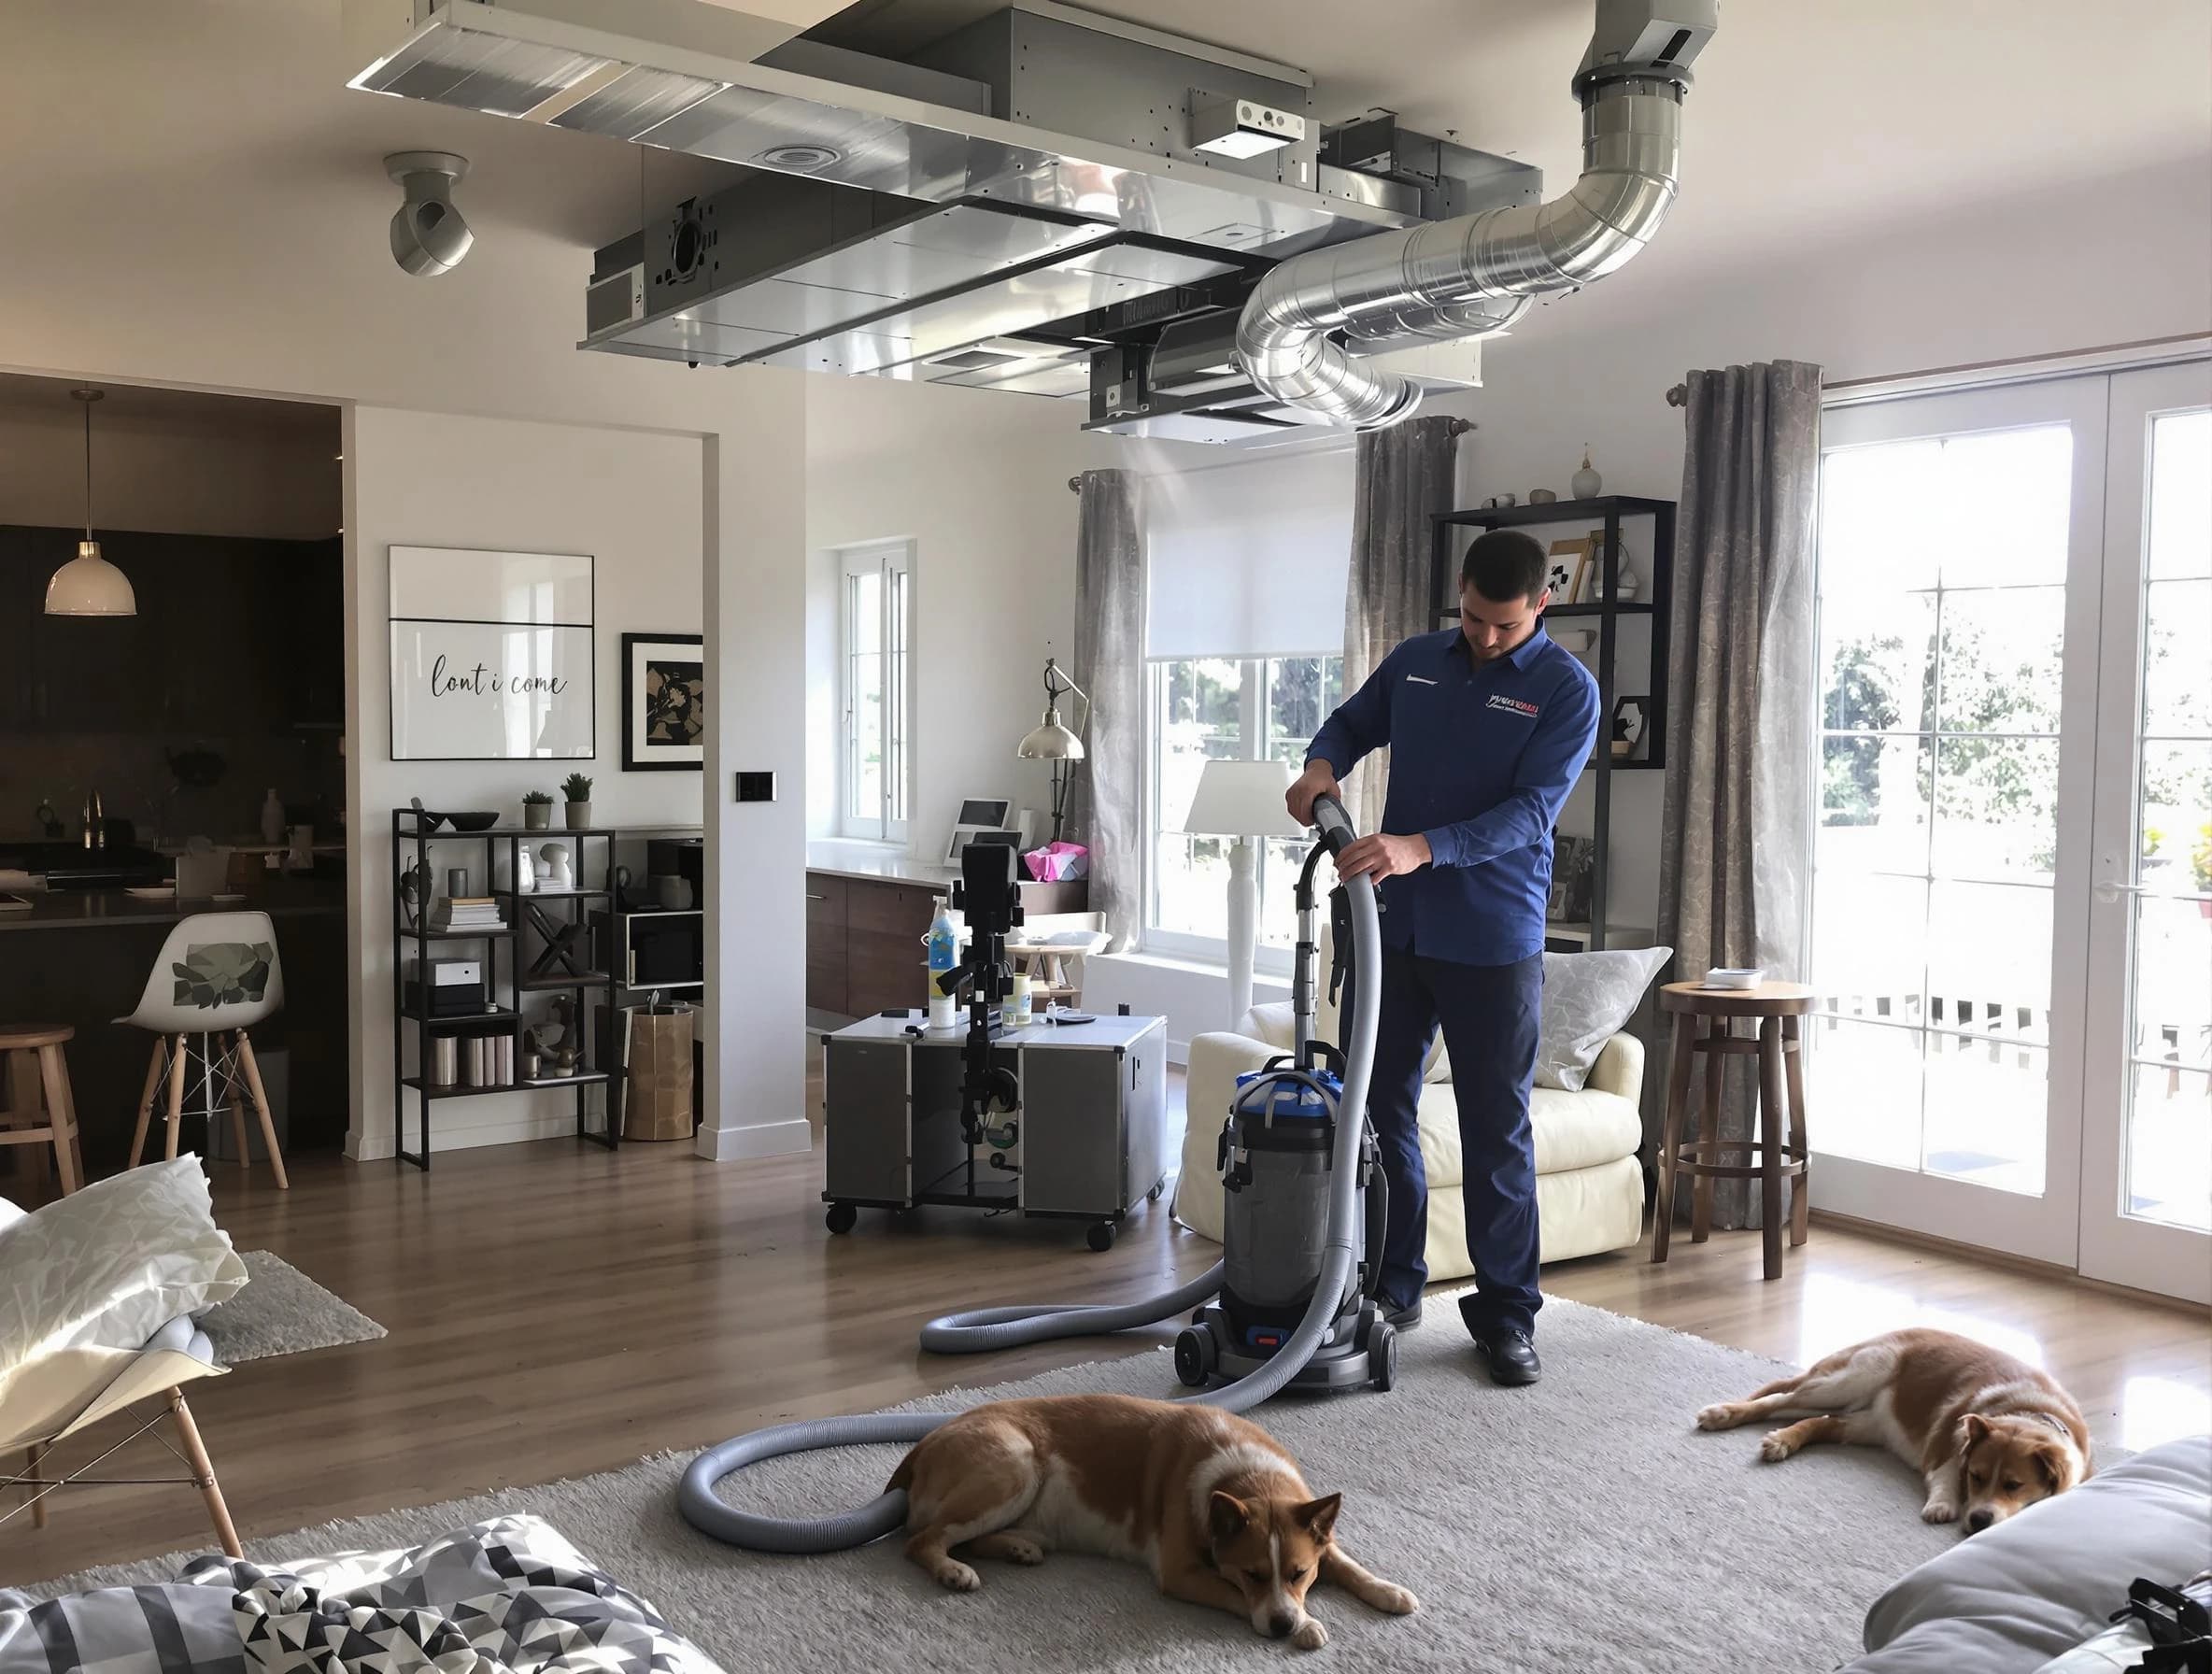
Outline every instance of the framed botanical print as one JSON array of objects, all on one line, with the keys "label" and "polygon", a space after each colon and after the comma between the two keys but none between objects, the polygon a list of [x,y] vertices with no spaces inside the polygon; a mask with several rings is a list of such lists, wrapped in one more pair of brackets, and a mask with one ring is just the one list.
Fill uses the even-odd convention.
[{"label": "framed botanical print", "polygon": [[702,771],[705,699],[702,639],[701,635],[627,633],[621,636],[624,771]]}]

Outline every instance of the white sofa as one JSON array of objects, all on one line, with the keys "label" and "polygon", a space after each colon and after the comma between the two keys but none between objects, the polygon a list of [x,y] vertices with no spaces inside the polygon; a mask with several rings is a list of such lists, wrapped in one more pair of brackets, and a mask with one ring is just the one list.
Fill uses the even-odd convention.
[{"label": "white sofa", "polygon": [[[1639,1104],[1644,1065],[1644,1046],[1634,1035],[1615,1034],[1601,1048],[1581,1092],[1537,1085],[1532,1094],[1541,1261],[1550,1262],[1633,1246],[1642,1233],[1643,1178],[1637,1152],[1643,1136]],[[1286,1002],[1255,1006],[1235,1032],[1198,1034],[1190,1043],[1186,1085],[1187,1118],[1174,1212],[1182,1225],[1218,1242],[1223,1235],[1223,1190],[1217,1168],[1217,1143],[1239,1074],[1260,1069],[1269,1057],[1291,1050],[1291,1008]],[[1470,1277],[1462,1195],[1463,1163],[1449,1061],[1439,1036],[1427,1066],[1417,1115],[1429,1193],[1426,1261],[1432,1282]],[[1319,1039],[1340,1041],[1338,1015],[1323,982],[1315,1025]]]}]

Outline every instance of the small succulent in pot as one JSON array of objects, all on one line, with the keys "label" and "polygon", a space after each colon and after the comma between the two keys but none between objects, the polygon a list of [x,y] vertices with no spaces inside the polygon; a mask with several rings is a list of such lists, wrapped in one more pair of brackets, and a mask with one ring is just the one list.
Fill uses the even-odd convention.
[{"label": "small succulent in pot", "polygon": [[532,790],[525,793],[521,799],[525,830],[549,830],[551,806],[554,800],[551,793],[541,790]]},{"label": "small succulent in pot", "polygon": [[592,805],[590,801],[594,779],[578,772],[572,772],[562,783],[562,791],[565,799],[564,815],[565,828],[572,830],[588,829],[592,822]]}]

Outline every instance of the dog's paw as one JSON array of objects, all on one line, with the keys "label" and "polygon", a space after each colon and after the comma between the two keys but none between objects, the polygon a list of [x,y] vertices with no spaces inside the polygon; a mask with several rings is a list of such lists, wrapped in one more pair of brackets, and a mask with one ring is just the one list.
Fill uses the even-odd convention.
[{"label": "dog's paw", "polygon": [[1326,1644],[1328,1636],[1326,1629],[1319,1621],[1309,1616],[1293,1634],[1290,1641],[1294,1647],[1303,1650],[1313,1650],[1321,1648]]},{"label": "dog's paw", "polygon": [[1761,1458],[1767,1462],[1780,1462],[1790,1458],[1796,1450],[1793,1441],[1781,1431],[1774,1431],[1763,1438],[1760,1452]]},{"label": "dog's paw", "polygon": [[1371,1605],[1382,1612],[1396,1614],[1411,1614],[1420,1610],[1419,1600],[1410,1590],[1394,1584],[1383,1583],[1369,1600]]},{"label": "dog's paw", "polygon": [[1958,1507],[1947,1501],[1931,1500],[1924,1505],[1921,1515],[1923,1521],[1932,1524],[1950,1524],[1958,1518]]},{"label": "dog's paw", "polygon": [[935,1579],[946,1589],[957,1592],[972,1592],[981,1588],[982,1582],[980,1576],[972,1567],[956,1560],[949,1560],[935,1570]]},{"label": "dog's paw", "polygon": [[1697,1428],[1709,1431],[1727,1429],[1735,1425],[1735,1409],[1733,1403],[1716,1403],[1701,1409],[1694,1417]]},{"label": "dog's paw", "polygon": [[1008,1534],[1002,1537],[998,1549],[1006,1561],[1024,1566],[1035,1566],[1042,1564],[1046,1557],[1046,1550],[1035,1540],[1027,1537]]}]

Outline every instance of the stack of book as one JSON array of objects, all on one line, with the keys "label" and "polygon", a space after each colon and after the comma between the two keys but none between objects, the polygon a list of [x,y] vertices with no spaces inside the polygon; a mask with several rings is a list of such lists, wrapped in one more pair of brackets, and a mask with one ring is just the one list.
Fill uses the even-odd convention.
[{"label": "stack of book", "polygon": [[454,897],[442,900],[433,910],[430,928],[440,930],[497,929],[505,928],[498,898],[488,897]]}]

